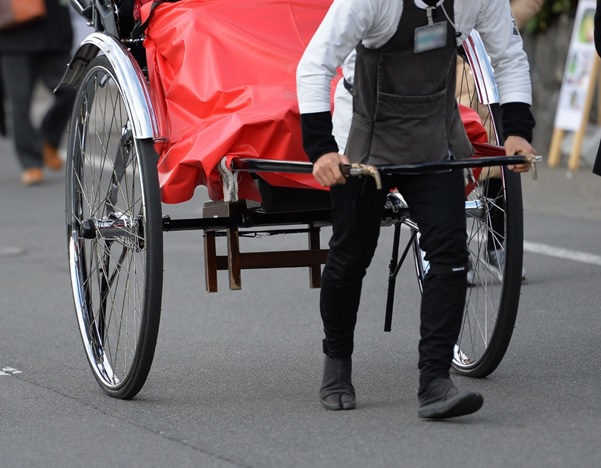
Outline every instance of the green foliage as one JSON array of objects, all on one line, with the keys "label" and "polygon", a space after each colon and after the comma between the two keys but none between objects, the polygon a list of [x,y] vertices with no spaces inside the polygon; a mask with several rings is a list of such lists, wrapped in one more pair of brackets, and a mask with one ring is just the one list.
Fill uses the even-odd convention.
[{"label": "green foliage", "polygon": [[553,22],[558,19],[561,15],[566,14],[574,13],[578,4],[578,0],[545,0],[537,15],[530,21],[526,24],[525,31],[528,33],[534,34],[546,31]]}]

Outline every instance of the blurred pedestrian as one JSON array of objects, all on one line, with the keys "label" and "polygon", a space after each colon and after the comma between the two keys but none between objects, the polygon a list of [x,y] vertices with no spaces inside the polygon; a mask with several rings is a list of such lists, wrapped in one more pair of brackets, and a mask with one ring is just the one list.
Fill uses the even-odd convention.
[{"label": "blurred pedestrian", "polygon": [[21,180],[24,185],[40,184],[44,179],[43,167],[58,171],[63,167],[63,162],[59,155],[58,151],[64,132],[69,120],[74,100],[74,91],[70,89],[61,89],[52,96],[52,103],[43,116],[40,127],[36,128],[31,117],[35,90],[39,80],[48,90],[53,91],[59,83],[69,62],[73,39],[73,34],[67,0],[46,0],[47,17],[13,29],[0,31],[1,72],[5,96],[10,104],[10,112],[7,116],[9,133],[14,142],[17,155],[23,170]]}]

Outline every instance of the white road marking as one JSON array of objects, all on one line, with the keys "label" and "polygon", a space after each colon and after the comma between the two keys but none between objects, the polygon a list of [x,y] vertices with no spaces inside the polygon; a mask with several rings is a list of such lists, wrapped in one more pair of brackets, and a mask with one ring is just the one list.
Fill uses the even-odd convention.
[{"label": "white road marking", "polygon": [[545,244],[531,242],[529,241],[524,241],[524,251],[526,252],[540,254],[558,258],[570,260],[578,262],[601,266],[601,256],[580,251],[561,248]]}]

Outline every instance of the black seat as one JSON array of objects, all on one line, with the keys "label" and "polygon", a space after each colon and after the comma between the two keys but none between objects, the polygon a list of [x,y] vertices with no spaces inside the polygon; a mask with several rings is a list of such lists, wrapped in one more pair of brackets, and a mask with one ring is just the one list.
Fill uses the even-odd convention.
[{"label": "black seat", "polygon": [[257,178],[258,187],[262,197],[262,209],[267,212],[283,212],[314,211],[329,210],[330,206],[329,192],[325,190],[313,189],[305,189],[285,187],[276,187],[269,184],[260,178]]}]

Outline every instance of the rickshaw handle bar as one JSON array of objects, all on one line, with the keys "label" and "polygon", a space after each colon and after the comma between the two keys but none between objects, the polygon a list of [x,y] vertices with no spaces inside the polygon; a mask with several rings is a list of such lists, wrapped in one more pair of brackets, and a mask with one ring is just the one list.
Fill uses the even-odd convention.
[{"label": "rickshaw handle bar", "polygon": [[[536,163],[542,161],[542,156],[527,154],[525,155],[477,157],[460,160],[446,160],[442,161],[404,164],[371,165],[361,164],[341,165],[341,171],[346,176],[372,176],[377,186],[381,188],[380,175],[411,174],[416,174],[446,171],[456,168],[475,168],[496,166],[529,164],[532,168],[532,178],[537,179],[536,168]],[[313,169],[313,164],[309,162],[286,161],[280,160],[269,160],[253,158],[231,158],[228,168],[233,171],[252,172],[310,173]]]}]

